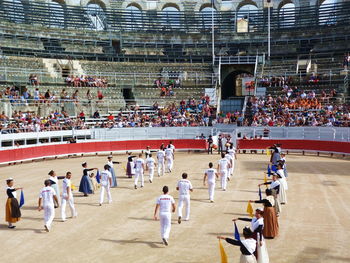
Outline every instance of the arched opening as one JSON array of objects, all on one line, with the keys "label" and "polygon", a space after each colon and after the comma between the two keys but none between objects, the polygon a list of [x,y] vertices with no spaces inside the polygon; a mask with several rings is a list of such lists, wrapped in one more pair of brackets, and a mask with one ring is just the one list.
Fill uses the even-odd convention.
[{"label": "arched opening", "polygon": [[251,81],[253,78],[252,72],[249,72],[245,70],[235,70],[227,75],[223,81],[221,87],[221,99],[226,100],[224,99],[229,99],[233,97],[241,96],[247,94],[249,94],[253,92],[248,86],[247,82]]},{"label": "arched opening", "polygon": [[23,4],[21,0],[11,0],[9,1],[5,1],[1,3],[1,9],[4,10],[5,10],[5,15],[8,20],[15,23],[24,23],[25,21],[25,15],[24,8]]},{"label": "arched opening", "polygon": [[90,28],[97,31],[101,31],[106,29],[106,15],[104,9],[101,5],[100,3],[94,2],[90,2],[87,6],[87,10],[86,12],[90,22]]},{"label": "arched opening", "polygon": [[292,3],[287,3],[282,6],[279,11],[279,26],[283,28],[293,27],[295,24],[295,5]]},{"label": "arched opening", "polygon": [[252,4],[245,4],[238,9],[237,14],[237,21],[236,19],[237,25],[237,32],[253,32],[256,30],[256,26],[257,20],[259,13],[257,6],[256,6]]},{"label": "arched opening", "polygon": [[201,11],[201,17],[202,23],[201,23],[204,30],[208,30],[212,28],[212,21],[214,15],[214,20],[216,19],[217,13],[215,9],[216,8],[210,7],[204,7]]},{"label": "arched opening", "polygon": [[142,12],[140,8],[134,5],[129,5],[126,9],[125,13],[125,17],[126,29],[129,30],[136,30],[140,28],[142,28]]},{"label": "arched opening", "polygon": [[166,30],[167,29],[175,29],[180,27],[180,13],[178,9],[176,7],[172,6],[168,6],[162,9],[162,22],[164,25]]},{"label": "arched opening", "polygon": [[50,27],[54,27],[63,28],[65,27],[65,16],[64,5],[60,3],[55,1],[51,1],[48,5],[49,9],[49,23]]},{"label": "arched opening", "polygon": [[319,7],[319,25],[331,25],[336,23],[336,8],[335,6],[337,2],[337,0],[324,0]]}]

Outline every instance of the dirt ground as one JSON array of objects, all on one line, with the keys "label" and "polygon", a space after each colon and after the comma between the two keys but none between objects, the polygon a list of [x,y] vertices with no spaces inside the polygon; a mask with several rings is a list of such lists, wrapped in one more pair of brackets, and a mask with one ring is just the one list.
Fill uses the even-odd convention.
[{"label": "dirt ground", "polygon": [[[228,191],[224,192],[218,189],[219,181],[215,195],[215,203],[208,203],[208,190],[202,186],[203,173],[209,161],[217,163],[218,155],[176,153],[174,171],[160,178],[155,177],[153,184],[148,183],[148,176],[144,189],[133,190],[133,180],[124,177],[126,155],[117,155],[113,158],[124,163],[116,165],[119,187],[112,190],[113,203],[98,207],[98,194],[85,197],[75,191],[75,200],[78,217],[60,223],[60,211],[56,209],[56,216],[51,233],[43,232],[43,213],[37,211],[38,195],[49,170],[54,169],[59,176],[70,170],[73,174],[72,182],[78,187],[82,172],[81,163],[86,160],[89,166],[102,168],[106,160],[106,156],[51,160],[17,165],[0,168],[0,179],[5,189],[5,179],[9,177],[15,178],[15,187],[23,186],[26,204],[22,209],[22,219],[14,230],[8,229],[4,221],[0,226],[0,235],[1,249],[0,262],[128,262],[211,263],[220,262],[217,235],[233,236],[232,218],[246,215],[247,199],[258,199],[257,184],[263,182],[263,173],[266,169],[268,159],[267,155],[239,155],[233,180],[228,184]],[[288,204],[284,207],[279,219],[280,227],[280,236],[273,240],[266,240],[271,263],[350,262],[349,242],[350,234],[350,161],[332,158],[288,155]],[[174,213],[169,247],[165,247],[161,242],[159,221],[153,221],[155,201],[160,194],[163,185],[170,186],[170,193],[177,200],[176,183],[182,172],[187,172],[195,189],[192,195],[190,221],[178,225]],[[224,243],[230,263],[237,262],[240,255],[239,248]],[[0,201],[4,206],[6,196],[4,191],[0,197]],[[239,220],[238,225],[240,230],[248,223]],[[67,216],[71,215],[67,206]]]}]

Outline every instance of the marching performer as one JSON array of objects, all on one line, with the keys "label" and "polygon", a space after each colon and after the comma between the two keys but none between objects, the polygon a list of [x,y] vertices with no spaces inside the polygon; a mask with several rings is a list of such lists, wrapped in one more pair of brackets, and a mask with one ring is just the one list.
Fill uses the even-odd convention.
[{"label": "marching performer", "polygon": [[58,180],[60,180],[65,178],[65,176],[57,176],[55,171],[51,170],[48,174],[50,176],[49,178],[51,181],[51,187],[55,190],[58,201],[58,204],[56,204],[55,207],[58,207],[59,202],[60,203],[61,203],[60,196],[60,192],[58,182]]},{"label": "marching performer", "polygon": [[152,183],[153,181],[154,174],[154,170],[156,165],[154,158],[153,158],[151,153],[147,156],[149,156],[146,160],[146,167],[149,172],[149,182]]},{"label": "marching performer", "polygon": [[214,202],[214,198],[215,190],[216,179],[218,178],[218,174],[216,169],[213,168],[213,164],[211,161],[209,164],[209,169],[206,170],[204,176],[203,181],[203,185],[206,186],[206,182],[208,183],[208,187],[209,197],[210,202]]},{"label": "marching performer", "polygon": [[164,149],[162,145],[157,153],[158,167],[158,176],[164,176],[165,168],[165,153],[163,149]]},{"label": "marching performer", "polygon": [[274,197],[275,202],[275,206],[274,206],[276,211],[276,215],[279,216],[281,212],[282,208],[281,208],[279,192],[280,192],[280,182],[279,182],[277,174],[274,173],[272,176],[272,180],[271,182],[267,182],[262,184],[259,184],[259,186],[264,185],[270,185],[270,188],[272,192],[272,196]]},{"label": "marching performer", "polygon": [[157,220],[158,218],[157,214],[159,209],[159,216],[161,231],[161,237],[163,241],[164,245],[168,246],[168,240],[170,235],[171,227],[171,213],[174,213],[176,209],[175,202],[174,198],[170,195],[168,193],[169,191],[168,186],[164,186],[162,190],[163,191],[163,195],[162,195],[157,198],[156,205],[154,213],[154,219]]},{"label": "marching performer", "polygon": [[167,165],[167,172],[170,172],[171,173],[173,166],[174,155],[173,148],[172,150],[170,143],[166,149],[165,148],[165,153]]},{"label": "marching performer", "polygon": [[182,180],[178,181],[176,189],[179,191],[179,195],[178,214],[178,223],[181,224],[182,216],[182,209],[185,202],[186,208],[186,214],[185,221],[188,221],[190,216],[190,194],[193,190],[193,188],[191,182],[186,178],[188,177],[187,173],[183,173],[182,176]]},{"label": "marching performer", "polygon": [[142,158],[142,153],[140,153],[138,159],[136,159],[135,164],[135,173],[134,188],[137,189],[137,186],[139,177],[141,177],[141,188],[145,187],[144,186],[144,178],[145,162]]},{"label": "marching performer", "polygon": [[220,173],[221,185],[222,190],[225,191],[226,191],[227,183],[227,177],[228,169],[230,168],[230,164],[227,158],[225,158],[225,153],[222,153],[221,155],[222,159],[220,160],[219,160],[217,169]]},{"label": "marching performer", "polygon": [[227,152],[225,155],[225,157],[228,161],[230,166],[228,167],[227,168],[227,179],[229,182],[231,175],[231,173],[232,169],[231,171],[233,164],[233,157]]},{"label": "marching performer", "polygon": [[45,187],[41,189],[39,196],[38,207],[38,211],[44,210],[44,220],[45,224],[44,226],[46,231],[49,232],[51,228],[51,225],[55,216],[54,201],[55,200],[58,204],[58,200],[56,194],[56,193],[52,187],[51,186],[51,182],[49,179],[44,182]]},{"label": "marching performer", "polygon": [[137,157],[135,156],[129,156],[128,159],[126,170],[126,176],[127,174],[128,178],[133,178],[131,177],[135,175],[135,164],[133,160],[134,157]]},{"label": "marching performer", "polygon": [[10,178],[6,180],[7,185],[6,194],[7,194],[6,209],[5,213],[6,215],[6,220],[8,223],[8,228],[13,229],[17,226],[12,225],[20,220],[21,216],[21,212],[19,206],[16,193],[17,190],[21,190],[24,188],[14,188],[14,182],[13,178]]},{"label": "marching performer", "polygon": [[107,163],[104,167],[104,172],[103,170],[100,174],[101,179],[101,183],[100,200],[99,205],[102,206],[104,199],[104,192],[106,191],[107,193],[108,203],[111,203],[112,201],[111,193],[110,189],[113,182],[112,175],[110,171],[110,168],[108,164]]},{"label": "marching performer", "polygon": [[279,179],[278,179],[280,183],[280,189],[279,193],[280,201],[281,204],[287,204],[287,196],[286,191],[288,190],[288,186],[286,177],[285,177],[281,162],[278,162],[277,166],[277,170],[276,173]]},{"label": "marching performer", "polygon": [[71,172],[68,172],[67,171],[66,176],[62,183],[63,189],[62,193],[61,210],[61,215],[63,223],[65,220],[66,222],[66,205],[68,201],[68,203],[70,207],[71,213],[71,217],[73,218],[77,216],[77,212],[76,212],[74,204],[74,200],[72,191],[71,182],[71,176],[72,176]]}]

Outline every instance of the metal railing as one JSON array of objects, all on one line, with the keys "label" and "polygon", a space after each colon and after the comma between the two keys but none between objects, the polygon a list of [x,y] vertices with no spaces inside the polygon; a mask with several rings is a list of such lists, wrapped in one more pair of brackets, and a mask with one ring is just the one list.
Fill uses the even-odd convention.
[{"label": "metal railing", "polygon": [[[47,26],[53,28],[76,28],[80,30],[87,29],[97,31],[101,30],[110,31],[138,31],[161,32],[165,33],[170,32],[186,33],[199,32],[206,34],[210,34],[210,25],[208,22],[211,18],[211,14],[191,10],[181,11],[170,11],[140,10],[136,12],[125,9],[115,9],[109,8],[105,10],[101,9],[96,17],[102,23],[94,23],[91,18],[91,9],[86,6],[53,5],[49,3],[43,3],[31,1],[5,1],[1,1],[0,14],[1,19],[16,23],[23,23]],[[349,23],[350,19],[350,4],[347,0],[343,2],[332,4],[324,4],[320,6],[298,6],[295,8],[285,8],[282,13],[279,8],[271,10],[271,30],[291,30],[295,28],[308,28],[317,26],[324,27],[335,25],[343,25]],[[267,32],[267,12],[263,9],[251,10],[218,11],[214,12],[215,33],[228,32],[236,32],[238,21],[244,19],[248,24],[248,32]]]}]

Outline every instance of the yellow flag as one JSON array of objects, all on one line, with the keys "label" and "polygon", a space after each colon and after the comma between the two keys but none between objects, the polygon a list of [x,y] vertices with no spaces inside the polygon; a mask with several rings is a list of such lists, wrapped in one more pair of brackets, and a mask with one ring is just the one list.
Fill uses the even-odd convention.
[{"label": "yellow flag", "polygon": [[249,200],[246,211],[252,218],[254,216],[253,212],[253,208],[250,202]]},{"label": "yellow flag", "polygon": [[227,255],[222,244],[221,239],[219,239],[219,247],[221,258],[221,263],[228,263],[227,256]]},{"label": "yellow flag", "polygon": [[73,184],[71,184],[71,188],[72,190],[76,190],[77,189],[75,185]]},{"label": "yellow flag", "polygon": [[[267,177],[265,172],[264,174],[264,183],[268,182],[267,181]],[[267,188],[267,185],[266,186]]]},{"label": "yellow flag", "polygon": [[271,152],[269,148],[266,148],[266,152],[267,156],[270,156],[271,154]]}]

